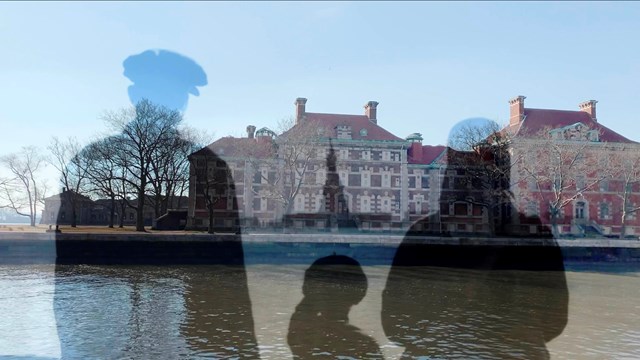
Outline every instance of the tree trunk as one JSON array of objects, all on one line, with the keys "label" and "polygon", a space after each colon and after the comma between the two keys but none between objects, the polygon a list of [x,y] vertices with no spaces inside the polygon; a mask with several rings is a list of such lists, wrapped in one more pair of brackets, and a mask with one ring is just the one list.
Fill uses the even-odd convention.
[{"label": "tree trunk", "polygon": [[560,234],[558,228],[557,219],[553,218],[551,221],[551,230],[554,238],[558,239]]},{"label": "tree trunk", "polygon": [[143,181],[143,185],[142,183],[140,189],[138,192],[138,201],[136,211],[136,231],[140,232],[144,232],[145,231],[144,224],[144,211],[145,195],[144,191],[145,185]]},{"label": "tree trunk", "polygon": [[111,196],[110,201],[110,215],[108,227],[111,228],[115,227],[114,226],[115,210],[115,200],[114,196]]},{"label": "tree trunk", "polygon": [[209,213],[209,217],[208,232],[209,234],[213,234],[214,232],[214,212],[213,205],[211,205],[208,207]]},{"label": "tree trunk", "polygon": [[619,237],[620,239],[624,239],[624,238],[626,234],[626,211],[624,211],[622,212],[621,223],[621,229]]},{"label": "tree trunk", "polygon": [[121,215],[119,221],[119,228],[123,228],[124,227],[124,223],[125,217],[126,204],[124,200],[121,200],[120,203],[120,209]]},{"label": "tree trunk", "polygon": [[495,219],[495,215],[492,207],[489,206],[485,207],[485,208],[487,212],[487,219],[489,227],[489,236],[492,237],[496,235]]}]

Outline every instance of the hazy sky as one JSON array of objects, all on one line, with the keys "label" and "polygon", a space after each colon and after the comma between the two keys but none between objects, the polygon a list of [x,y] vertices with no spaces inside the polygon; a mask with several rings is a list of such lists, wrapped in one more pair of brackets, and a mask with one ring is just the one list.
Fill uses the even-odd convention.
[{"label": "hazy sky", "polygon": [[450,127],[461,119],[484,116],[502,123],[508,121],[508,99],[525,94],[527,107],[577,110],[580,101],[598,99],[598,121],[632,139],[640,142],[640,117],[639,110],[640,50],[637,41],[640,30],[640,3],[534,3],[495,3],[371,2],[343,3],[320,2],[234,3],[212,2],[174,3],[33,3],[1,2],[0,7],[0,119],[1,129],[0,154],[11,152],[24,145],[47,145],[52,135],[63,137],[73,134],[84,142],[105,132],[101,112],[130,105],[127,89],[132,82],[123,75],[123,60],[150,49],[167,49],[195,60],[206,73],[208,84],[198,88],[200,96],[191,96],[184,116],[187,124],[220,135],[244,135],[246,124],[274,127],[279,120],[293,115],[295,97],[308,97],[307,111],[361,114],[366,101],[379,100],[378,123],[402,138],[414,132],[421,132],[427,144],[445,143]]}]

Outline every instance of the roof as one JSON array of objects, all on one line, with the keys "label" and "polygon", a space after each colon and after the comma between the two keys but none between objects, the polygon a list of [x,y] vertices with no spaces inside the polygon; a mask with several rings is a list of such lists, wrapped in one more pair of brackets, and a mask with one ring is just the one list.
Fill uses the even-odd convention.
[{"label": "roof", "polygon": [[65,194],[75,194],[76,200],[77,201],[85,201],[92,202],[93,200],[86,196],[75,192],[76,191],[70,190],[66,190],[62,192],[45,198],[44,197],[44,201],[59,200],[60,200],[62,195]]},{"label": "roof", "polygon": [[509,126],[506,128],[516,136],[530,137],[535,136],[545,129],[553,129],[570,126],[580,122],[592,130],[599,130],[599,138],[601,142],[636,143],[630,140],[592,119],[588,113],[583,111],[553,110],[547,109],[537,109],[525,108],[524,111],[525,118],[517,125]]},{"label": "roof", "polygon": [[332,114],[320,113],[312,113],[305,113],[304,119],[294,126],[295,127],[302,125],[313,124],[317,124],[325,129],[325,134],[329,134],[329,137],[335,139],[337,135],[334,129],[340,125],[347,125],[351,126],[351,135],[352,139],[357,140],[388,141],[400,141],[405,142],[405,140],[394,135],[377,124],[371,121],[367,116],[363,115]]},{"label": "roof", "polygon": [[271,142],[269,137],[243,138],[238,138],[230,136],[221,138],[193,153],[189,156],[208,155],[213,155],[221,158],[236,157],[246,157],[251,155],[264,156],[270,153],[272,147]]},{"label": "roof", "polygon": [[428,145],[422,145],[422,155],[421,159],[416,159],[413,155],[413,151],[412,147],[409,147],[408,156],[408,164],[418,164],[427,165],[436,163],[443,159],[445,155],[447,147],[442,145],[434,145],[436,146]]}]

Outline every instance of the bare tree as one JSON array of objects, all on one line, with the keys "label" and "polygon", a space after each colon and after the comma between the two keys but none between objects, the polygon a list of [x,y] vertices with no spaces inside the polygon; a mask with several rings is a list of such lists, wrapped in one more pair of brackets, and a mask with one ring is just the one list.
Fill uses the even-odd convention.
[{"label": "bare tree", "polygon": [[623,239],[626,235],[627,222],[628,218],[640,210],[640,206],[634,203],[631,196],[635,187],[640,186],[640,153],[638,147],[626,147],[615,151],[611,151],[602,165],[602,168],[609,169],[608,173],[611,180],[620,182],[620,187],[616,187],[616,195],[621,199],[620,208],[620,222],[621,228],[619,237]]},{"label": "bare tree", "polygon": [[535,188],[534,192],[538,194],[545,204],[549,206],[549,219],[554,235],[558,235],[558,221],[564,208],[578,199],[583,197],[584,193],[592,189],[607,176],[594,170],[600,162],[598,158],[601,152],[592,149],[593,144],[592,140],[593,130],[577,128],[567,134],[554,130],[544,129],[532,139],[519,139],[518,153],[521,158],[519,168],[523,176],[523,180],[532,182]]},{"label": "bare tree", "polygon": [[[84,148],[80,154],[86,167],[86,176],[88,180],[87,190],[101,198],[106,197],[109,201],[109,218],[108,227],[114,227],[116,213],[119,214],[119,227],[123,228],[125,211],[127,205],[127,199],[130,192],[127,182],[123,180],[126,173],[126,163],[121,163],[117,156],[117,149],[116,145],[119,140],[113,137],[108,137],[103,139],[93,142]],[[117,213],[115,209],[120,209]]]},{"label": "bare tree", "polygon": [[144,231],[144,212],[147,192],[150,184],[149,180],[153,175],[152,170],[153,158],[161,153],[160,149],[175,137],[177,128],[183,118],[180,113],[152,103],[147,100],[142,100],[133,108],[124,109],[118,112],[107,113],[104,117],[105,121],[115,130],[120,133],[114,139],[118,150],[117,159],[126,171],[120,179],[135,189],[138,201],[134,204],[129,203],[136,211],[136,231]]},{"label": "bare tree", "polygon": [[28,217],[31,226],[35,227],[38,211],[44,203],[44,199],[46,192],[46,182],[39,178],[41,170],[47,165],[44,157],[36,147],[33,146],[23,147],[20,152],[7,155],[0,158],[0,164],[6,167],[10,174],[9,177],[0,182],[0,205],[13,210],[19,215]]},{"label": "bare tree", "polygon": [[88,164],[86,164],[87,157],[81,156],[81,146],[75,137],[70,137],[66,140],[61,140],[54,136],[48,148],[50,155],[48,159],[50,164],[56,168],[60,177],[60,184],[68,191],[63,191],[60,197],[65,197],[65,201],[69,204],[71,212],[71,227],[77,227],[78,208],[79,204],[86,192]]},{"label": "bare tree", "polygon": [[449,146],[459,151],[450,151],[450,166],[455,166],[463,172],[462,187],[469,189],[462,194],[470,195],[460,200],[479,206],[484,209],[487,218],[489,234],[494,235],[498,232],[507,230],[502,227],[506,224],[506,217],[513,199],[510,177],[511,171],[520,162],[520,157],[513,157],[510,150],[511,136],[496,123],[491,121],[474,123],[458,128],[449,141]]},{"label": "bare tree", "polygon": [[309,121],[294,126],[294,119],[286,119],[279,123],[279,135],[274,134],[274,138],[272,142],[265,143],[261,146],[247,147],[247,159],[251,164],[253,169],[259,173],[262,180],[260,186],[252,188],[255,195],[274,200],[281,205],[284,214],[290,213],[294,200],[299,193],[309,174],[313,173],[318,169],[311,166],[317,158],[317,151],[320,149],[324,150],[321,140],[324,128],[317,123]]},{"label": "bare tree", "polygon": [[202,147],[204,143],[210,142],[209,136],[205,133],[199,132],[194,129],[186,127],[182,127],[179,129],[174,129],[154,151],[150,159],[150,169],[149,174],[150,194],[152,198],[156,217],[166,213],[170,205],[176,203],[179,207],[179,201],[187,189],[189,178],[189,165],[188,156]]}]

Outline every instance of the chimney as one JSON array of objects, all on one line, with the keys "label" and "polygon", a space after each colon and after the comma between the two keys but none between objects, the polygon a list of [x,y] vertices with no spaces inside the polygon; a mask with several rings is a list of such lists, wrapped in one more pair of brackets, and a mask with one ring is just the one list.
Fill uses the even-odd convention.
[{"label": "chimney", "polygon": [[369,120],[375,124],[377,124],[377,106],[379,103],[375,101],[370,101],[364,106],[365,112],[365,114]]},{"label": "chimney", "polygon": [[509,99],[510,109],[510,118],[509,125],[512,126],[517,125],[524,120],[524,104],[525,96],[520,95],[510,100]]},{"label": "chimney", "polygon": [[307,99],[305,98],[297,98],[295,102],[296,108],[296,124],[297,124],[304,118],[306,111],[305,107],[306,105]]},{"label": "chimney", "polygon": [[422,143],[423,139],[420,133],[413,133],[406,138],[411,144],[408,150],[410,156],[415,162],[420,163],[422,162],[422,158],[423,152]]},{"label": "chimney", "polygon": [[580,110],[585,112],[589,114],[594,122],[597,122],[596,113],[596,105],[597,101],[595,100],[589,100],[579,104],[579,106]]},{"label": "chimney", "polygon": [[248,125],[246,128],[248,138],[253,140],[256,128],[256,127],[252,125]]}]

